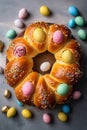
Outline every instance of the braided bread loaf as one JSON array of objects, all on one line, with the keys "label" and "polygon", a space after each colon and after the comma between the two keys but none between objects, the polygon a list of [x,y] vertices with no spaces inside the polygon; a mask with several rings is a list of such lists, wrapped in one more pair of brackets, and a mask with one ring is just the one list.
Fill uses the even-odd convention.
[{"label": "braided bread loaf", "polygon": [[[53,24],[49,24],[42,22],[38,22],[32,24],[27,27],[23,35],[14,39],[11,43],[6,53],[8,60],[4,73],[7,83],[13,87],[18,100],[28,105],[34,105],[39,108],[42,109],[54,108],[56,104],[59,104],[64,103],[69,99],[71,94],[73,90],[73,85],[77,82],[81,75],[80,64],[79,62],[80,58],[80,46],[78,42],[74,39],[71,36],[71,32],[67,27],[63,25]],[[51,65],[49,71],[48,70],[41,73],[40,74],[41,70],[37,72],[37,69],[34,69],[34,66],[38,65],[37,63],[40,62],[42,55],[42,58],[45,62],[47,57],[46,55],[50,54],[49,58],[48,59],[49,61],[51,55],[55,58],[54,62],[50,61]],[[36,59],[36,63],[35,64],[34,61],[35,57]],[[40,56],[40,58],[37,58],[36,57]],[[45,52],[45,56],[43,56],[44,54]],[[44,64],[43,67],[45,68]]]}]

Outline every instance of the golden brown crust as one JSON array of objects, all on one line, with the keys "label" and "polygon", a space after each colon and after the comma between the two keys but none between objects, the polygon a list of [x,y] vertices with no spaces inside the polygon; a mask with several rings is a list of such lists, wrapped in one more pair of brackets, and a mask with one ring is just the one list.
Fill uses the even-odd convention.
[{"label": "golden brown crust", "polygon": [[[54,108],[56,104],[58,104],[65,103],[69,98],[73,90],[73,85],[77,82],[81,75],[81,70],[79,61],[81,52],[80,51],[80,46],[78,42],[74,39],[71,38],[71,33],[69,29],[65,26],[63,25],[53,24],[49,24],[42,22],[38,22],[32,24],[27,27],[23,36],[15,38],[11,43],[6,53],[7,57],[9,61],[7,65],[6,66],[4,73],[8,83],[13,87],[14,87],[15,93],[19,101],[23,102],[24,104],[33,105],[34,105],[39,108],[42,109]],[[33,56],[35,59],[35,56],[44,52],[47,51],[53,54],[56,60],[51,69],[50,74],[48,74],[42,75],[37,72],[34,72],[32,68],[33,68]],[[41,27],[44,31],[46,33],[46,37],[44,41],[40,42],[38,42],[34,39],[33,35],[33,31],[37,28],[35,27]],[[30,96],[25,96],[23,93],[22,88],[25,82],[32,82],[32,83],[35,87],[33,94]],[[62,96],[57,93],[57,88],[59,84],[64,83],[65,83],[69,85],[69,91],[66,95]],[[59,44],[53,42],[53,33],[57,30],[63,31],[62,32],[64,36],[63,41]],[[69,50],[72,52],[73,56],[73,62],[69,63],[64,62],[62,58],[62,54],[65,50]],[[18,46],[20,45],[24,46],[26,50],[26,54],[23,56],[18,57],[14,55],[14,51],[17,46]]]},{"label": "golden brown crust", "polygon": [[[49,28],[48,24],[46,24],[43,22],[37,22],[39,23],[34,23],[28,26],[24,34],[24,38],[29,42],[32,47],[38,51],[38,53],[40,53],[46,51],[46,48],[47,44],[46,44],[48,29]],[[41,42],[41,43],[36,41],[33,37],[33,33],[34,31],[37,27],[41,27],[44,31],[46,34],[46,36],[45,41]]]},{"label": "golden brown crust", "polygon": [[30,105],[34,105],[33,96],[33,94],[29,96],[26,96],[23,94],[22,87],[26,82],[32,82],[32,83],[36,89],[36,85],[37,83],[39,78],[39,74],[36,72],[32,72],[22,81],[23,82],[19,84],[21,85],[18,85],[15,89],[15,93],[17,97],[18,100],[23,102],[25,104]]},{"label": "golden brown crust", "polygon": [[71,86],[69,86],[69,93],[63,96],[59,95],[55,90],[55,94],[56,102],[58,104],[63,104],[69,101],[71,97],[70,97],[72,93],[73,89],[73,87]]},{"label": "golden brown crust", "polygon": [[46,74],[44,77],[45,80],[47,85],[53,90],[51,91],[55,91],[58,85],[60,84],[58,80],[50,74]]},{"label": "golden brown crust", "polygon": [[[52,24],[54,25],[50,25],[48,33],[48,42],[49,40],[48,45],[48,51],[52,53],[56,53],[59,49],[64,48],[62,47],[66,44],[66,40],[67,41],[70,39],[71,33],[69,29],[65,26],[64,25]],[[64,37],[64,38],[61,44],[56,44],[58,43],[53,42],[53,33],[58,30],[59,30],[63,33]]]},{"label": "golden brown crust", "polygon": [[56,61],[56,64],[55,62],[51,71],[51,75],[56,78],[57,78],[59,82],[64,83],[71,84],[75,84],[77,82],[81,75],[80,67],[79,64],[66,64],[60,63]]},{"label": "golden brown crust", "polygon": [[56,61],[58,58],[58,61],[62,61],[63,63],[62,59],[62,55],[64,51],[69,50],[72,52],[74,58],[73,62],[75,63],[79,63],[79,61],[81,57],[81,51],[80,44],[74,39],[70,39],[62,49],[58,51],[55,55]]},{"label": "golden brown crust", "polygon": [[53,92],[49,86],[48,87],[43,77],[40,77],[38,82],[36,88],[34,96],[34,103],[38,108],[42,109],[46,109],[53,108],[56,104],[55,97]]},{"label": "golden brown crust", "polygon": [[5,74],[5,78],[7,79],[8,84],[12,85],[10,86],[15,86],[17,84],[21,81],[22,81],[22,80],[26,75],[32,71],[33,63],[32,59],[29,59],[24,56],[25,57],[19,57],[21,58],[14,59],[9,62],[8,63],[6,66],[4,74]]},{"label": "golden brown crust", "polygon": [[[55,99],[57,104],[60,104],[65,103],[71,94],[73,90],[73,87],[71,86],[69,86],[69,93],[64,96],[62,96],[57,93],[57,88],[59,84],[60,86],[60,83],[57,79],[57,78],[54,77],[50,74],[48,74],[44,76],[45,78],[45,80],[48,86],[51,88],[55,95]],[[61,82],[61,83],[65,83],[63,82]]]}]

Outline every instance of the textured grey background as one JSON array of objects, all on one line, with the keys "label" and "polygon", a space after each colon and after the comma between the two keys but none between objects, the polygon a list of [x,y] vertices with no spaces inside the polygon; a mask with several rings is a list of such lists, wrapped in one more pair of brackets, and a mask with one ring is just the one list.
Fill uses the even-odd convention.
[{"label": "textured grey background", "polygon": [[[79,101],[75,101],[72,103],[71,104],[72,108],[72,112],[70,115],[70,119],[68,123],[63,123],[58,120],[57,115],[57,114],[60,109],[59,107],[58,107],[53,110],[46,111],[47,112],[51,113],[51,114],[53,117],[53,123],[49,125],[43,123],[42,118],[42,116],[45,111],[44,111],[39,110],[36,108],[32,107],[28,107],[33,113],[33,118],[28,120],[24,119],[21,115],[21,111],[23,108],[18,106],[16,102],[16,99],[14,95],[13,89],[11,88],[7,85],[3,75],[0,75],[0,108],[1,110],[2,106],[7,105],[16,107],[18,111],[18,116],[12,119],[8,119],[4,114],[3,115],[0,109],[0,130],[39,130],[37,129],[46,130],[53,130],[51,129],[60,130],[87,130],[87,68],[87,41],[84,41],[86,42],[80,40],[77,35],[77,30],[81,28],[78,27],[76,28],[71,30],[73,34],[77,39],[80,43],[82,48],[82,65],[84,73],[83,76],[78,84],[79,88],[83,94],[83,98]],[[7,31],[11,28],[13,28],[17,30],[17,32],[19,32],[23,31],[14,27],[14,21],[17,17],[18,19],[18,11],[23,7],[27,8],[30,12],[30,16],[28,20],[25,20],[26,25],[29,23],[36,21],[41,21],[57,23],[67,24],[68,20],[73,17],[68,13],[68,7],[72,5],[75,5],[80,10],[81,14],[85,19],[87,22],[87,1],[85,0],[0,0],[0,39],[4,41],[5,45],[5,48],[3,53],[0,53],[0,65],[4,67],[5,67],[5,52],[7,45],[8,47],[9,41],[5,35]],[[44,4],[48,6],[52,11],[53,12],[52,16],[48,17],[43,17],[39,12],[39,7],[43,4]],[[12,93],[12,96],[10,100],[5,99],[3,95],[4,91],[6,88],[10,89]],[[87,32],[87,26],[83,27]]]}]

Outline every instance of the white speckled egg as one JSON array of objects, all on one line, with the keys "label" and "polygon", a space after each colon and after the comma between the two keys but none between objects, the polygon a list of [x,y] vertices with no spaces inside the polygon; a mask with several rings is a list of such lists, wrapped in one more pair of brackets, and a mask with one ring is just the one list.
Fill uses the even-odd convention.
[{"label": "white speckled egg", "polygon": [[51,64],[48,62],[43,62],[40,66],[40,70],[44,72],[48,71],[51,67]]},{"label": "white speckled egg", "polygon": [[14,22],[15,26],[19,28],[23,28],[25,26],[24,22],[20,19],[16,19]]}]

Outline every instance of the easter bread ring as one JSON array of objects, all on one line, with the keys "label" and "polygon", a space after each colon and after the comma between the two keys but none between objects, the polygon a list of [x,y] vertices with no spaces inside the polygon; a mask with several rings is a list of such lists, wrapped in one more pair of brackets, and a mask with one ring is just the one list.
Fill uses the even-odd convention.
[{"label": "easter bread ring", "polygon": [[[26,28],[24,33],[23,36],[18,37],[12,40],[7,50],[6,54],[8,59],[8,63],[6,65],[4,72],[4,74],[8,84],[13,87],[14,90],[16,95],[17,99],[25,104],[29,105],[33,105],[41,109],[47,109],[54,108],[57,104],[61,104],[67,102],[70,98],[74,85],[78,81],[81,76],[80,57],[81,52],[80,51],[80,45],[76,39],[72,38],[71,31],[64,25],[54,24],[50,24],[43,22],[36,22],[31,24]],[[52,63],[51,59],[48,63],[49,58],[50,60],[51,54],[54,60]],[[47,63],[41,64],[41,60],[42,59],[46,59],[43,61]],[[36,64],[38,66],[39,66],[39,71],[35,68]],[[47,60],[46,57],[47,58],[46,54],[50,56]],[[39,61],[40,63],[40,64],[38,65]],[[44,55],[45,52],[45,57]],[[36,62],[35,60],[36,57]]]}]

